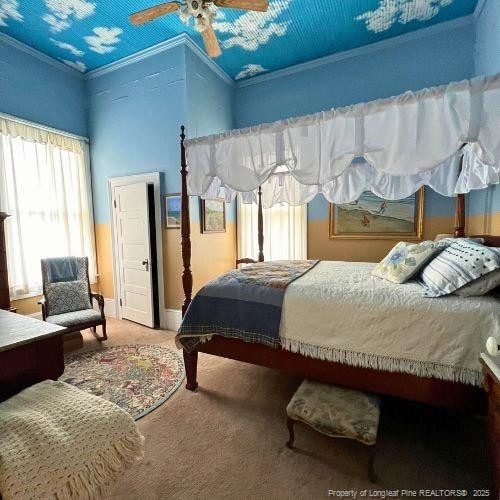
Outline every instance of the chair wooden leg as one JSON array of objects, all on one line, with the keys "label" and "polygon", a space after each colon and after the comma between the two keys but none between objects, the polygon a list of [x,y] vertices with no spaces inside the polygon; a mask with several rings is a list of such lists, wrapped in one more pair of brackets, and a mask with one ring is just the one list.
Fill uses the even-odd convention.
[{"label": "chair wooden leg", "polygon": [[106,323],[105,321],[102,325],[102,336],[99,336],[97,332],[97,328],[96,326],[90,327],[91,332],[92,332],[97,340],[101,342],[104,341],[106,341],[108,339],[106,331]]},{"label": "chair wooden leg", "polygon": [[287,448],[293,449],[295,435],[294,434],[294,425],[295,421],[289,417],[287,417],[287,426],[289,433],[289,439],[286,444]]},{"label": "chair wooden leg", "polygon": [[370,482],[374,483],[378,483],[378,478],[374,468],[375,454],[376,448],[373,444],[371,447],[368,464],[368,475]]}]

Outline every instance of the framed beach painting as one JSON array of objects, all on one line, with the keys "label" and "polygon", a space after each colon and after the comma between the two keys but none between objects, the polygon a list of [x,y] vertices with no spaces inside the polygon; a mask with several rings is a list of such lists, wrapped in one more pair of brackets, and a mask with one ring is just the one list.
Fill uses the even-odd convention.
[{"label": "framed beach painting", "polygon": [[168,229],[179,229],[181,226],[181,195],[178,193],[174,194],[168,194],[164,196],[164,209],[165,227]]},{"label": "framed beach painting", "polygon": [[200,198],[200,227],[202,233],[217,233],[226,232],[225,202],[222,200],[204,200]]},{"label": "framed beach painting", "polygon": [[392,201],[381,198],[368,191],[364,192],[359,199],[353,202],[344,204],[330,204],[329,211],[329,238],[334,239],[374,239],[421,240],[423,235],[424,191],[422,187],[419,191],[405,199]]}]

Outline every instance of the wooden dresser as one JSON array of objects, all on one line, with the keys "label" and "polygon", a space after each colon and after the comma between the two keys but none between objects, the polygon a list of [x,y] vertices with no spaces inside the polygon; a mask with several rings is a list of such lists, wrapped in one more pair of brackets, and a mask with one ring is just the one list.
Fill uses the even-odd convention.
[{"label": "wooden dresser", "polygon": [[481,362],[483,366],[484,382],[484,387],[488,394],[488,423],[490,438],[490,451],[492,463],[492,472],[493,478],[491,496],[489,497],[495,500],[500,499],[500,356],[493,357],[481,352]]},{"label": "wooden dresser", "polygon": [[49,379],[55,380],[64,372],[63,335],[67,332],[66,328],[29,317],[0,310],[0,402],[12,396],[25,388],[44,380]]}]

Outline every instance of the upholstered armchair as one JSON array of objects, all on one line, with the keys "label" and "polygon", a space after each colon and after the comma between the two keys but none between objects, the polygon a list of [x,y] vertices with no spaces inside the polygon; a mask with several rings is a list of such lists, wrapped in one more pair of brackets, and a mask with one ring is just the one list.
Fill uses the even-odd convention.
[{"label": "upholstered armchair", "polygon": [[[55,258],[43,259],[41,263],[43,290],[43,296],[39,303],[42,309],[42,317],[44,321],[66,327],[69,333],[80,331],[89,328],[99,341],[107,340],[106,327],[106,320],[104,312],[104,299],[102,295],[91,291],[88,270],[88,257],[65,257],[63,258]],[[99,312],[93,309],[92,300],[96,300],[99,307]],[[97,326],[102,326],[102,337],[97,334]]]}]

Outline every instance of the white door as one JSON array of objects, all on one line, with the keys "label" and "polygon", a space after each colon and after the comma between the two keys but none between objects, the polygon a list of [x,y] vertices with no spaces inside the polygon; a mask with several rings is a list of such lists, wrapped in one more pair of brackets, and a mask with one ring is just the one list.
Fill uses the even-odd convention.
[{"label": "white door", "polygon": [[118,265],[120,284],[121,317],[150,327],[154,327],[153,296],[151,262],[151,254],[147,184],[145,182],[116,187],[114,189],[115,221],[116,239],[118,254]]}]

